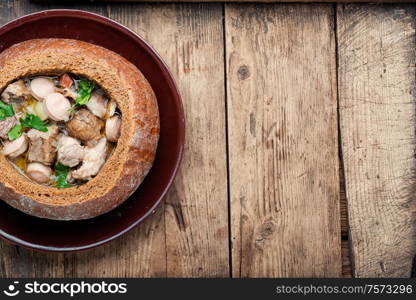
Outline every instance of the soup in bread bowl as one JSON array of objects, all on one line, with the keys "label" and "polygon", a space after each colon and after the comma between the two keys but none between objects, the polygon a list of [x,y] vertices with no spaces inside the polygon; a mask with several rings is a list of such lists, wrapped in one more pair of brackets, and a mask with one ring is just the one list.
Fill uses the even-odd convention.
[{"label": "soup in bread bowl", "polygon": [[122,203],[136,190],[151,168],[155,157],[160,131],[158,107],[153,90],[140,71],[126,59],[111,51],[89,43],[66,39],[34,39],[17,44],[0,53],[0,169],[0,198],[12,206],[30,215],[57,220],[76,220],[92,218],[109,211]]}]

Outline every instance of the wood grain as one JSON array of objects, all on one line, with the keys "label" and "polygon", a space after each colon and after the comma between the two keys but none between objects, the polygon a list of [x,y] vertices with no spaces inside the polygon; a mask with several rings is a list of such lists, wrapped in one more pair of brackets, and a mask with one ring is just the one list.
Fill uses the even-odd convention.
[{"label": "wood grain", "polygon": [[[36,276],[57,277],[227,277],[229,273],[227,173],[225,135],[225,98],[222,13],[222,6],[218,4],[190,5],[183,4],[173,5],[148,5],[138,4],[108,6],[100,4],[90,5],[64,6],[68,8],[79,8],[103,14],[121,22],[139,33],[156,48],[167,63],[176,79],[183,98],[187,122],[185,154],[179,175],[163,206],[145,223],[116,241],[94,250],[72,254],[49,254],[39,253],[0,243],[0,277],[14,276],[29,277]],[[31,3],[27,1],[7,1],[1,3],[1,23],[32,11],[48,8],[62,8],[62,5],[50,6]]]},{"label": "wood grain", "polygon": [[358,277],[409,277],[416,249],[415,194],[415,102],[416,98],[415,65],[416,58],[415,47],[415,5],[380,6],[358,5],[338,5],[338,14],[339,84],[342,151],[344,156],[345,176],[353,257],[354,275]]},{"label": "wood grain", "polygon": [[[153,45],[165,59],[176,78],[183,98],[187,123],[186,144],[182,167],[174,187],[166,200],[165,223],[167,258],[167,277],[229,277],[228,216],[227,173],[225,135],[225,98],[222,11],[222,6],[217,4],[188,5],[136,6],[127,7],[124,5],[110,9],[110,15],[135,30]],[[137,15],[142,16],[142,20],[138,23]]]},{"label": "wood grain", "polygon": [[232,264],[234,277],[310,277],[341,276],[341,251],[337,130],[337,117],[335,37],[333,7],[328,5],[226,5],[226,35],[228,110],[232,229]]}]

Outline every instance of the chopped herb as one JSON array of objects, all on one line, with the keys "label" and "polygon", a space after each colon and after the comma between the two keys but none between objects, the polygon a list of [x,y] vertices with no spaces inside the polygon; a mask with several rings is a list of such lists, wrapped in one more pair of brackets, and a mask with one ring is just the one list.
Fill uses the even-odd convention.
[{"label": "chopped herb", "polygon": [[8,139],[11,141],[15,140],[21,136],[23,132],[23,126],[20,124],[16,124],[8,133]]},{"label": "chopped herb", "polygon": [[0,120],[3,120],[7,118],[7,117],[11,117],[15,115],[15,113],[13,109],[12,105],[5,104],[4,102],[0,101]]},{"label": "chopped herb", "polygon": [[75,102],[74,107],[79,106],[86,105],[90,99],[92,91],[94,90],[95,86],[93,82],[83,79],[79,81],[77,92],[78,96],[75,100]]},{"label": "chopped herb", "polygon": [[67,177],[69,172],[69,168],[65,166],[61,163],[57,163],[55,166],[55,173],[56,179],[55,186],[58,188],[66,188],[70,187],[69,182],[68,184]]},{"label": "chopped herb", "polygon": [[45,124],[38,116],[31,114],[27,113],[29,114],[26,114],[25,119],[20,118],[20,121],[23,127],[29,128],[33,128],[43,132],[47,132],[48,130]]}]

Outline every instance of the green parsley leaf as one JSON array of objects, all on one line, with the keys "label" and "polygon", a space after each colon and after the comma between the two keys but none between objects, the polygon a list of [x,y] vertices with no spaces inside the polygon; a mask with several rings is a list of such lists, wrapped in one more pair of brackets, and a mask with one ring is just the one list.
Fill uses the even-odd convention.
[{"label": "green parsley leaf", "polygon": [[48,130],[45,124],[38,116],[31,114],[27,113],[29,114],[26,114],[25,119],[20,118],[20,121],[23,127],[29,128],[33,128],[43,132],[47,132]]},{"label": "green parsley leaf", "polygon": [[66,188],[70,187],[69,182],[68,184],[67,177],[69,172],[69,168],[58,162],[55,166],[55,173],[56,179],[55,186],[58,188]]},{"label": "green parsley leaf", "polygon": [[0,101],[0,120],[3,120],[7,118],[7,117],[11,117],[15,115],[15,113],[13,109],[12,105],[5,104],[4,102]]},{"label": "green parsley leaf", "polygon": [[93,82],[83,79],[79,81],[77,92],[78,96],[75,100],[75,102],[74,107],[78,106],[85,105],[87,104],[91,97],[91,94],[95,87],[95,85]]},{"label": "green parsley leaf", "polygon": [[22,135],[23,131],[23,126],[20,124],[16,124],[7,134],[10,141],[16,140],[18,138]]}]

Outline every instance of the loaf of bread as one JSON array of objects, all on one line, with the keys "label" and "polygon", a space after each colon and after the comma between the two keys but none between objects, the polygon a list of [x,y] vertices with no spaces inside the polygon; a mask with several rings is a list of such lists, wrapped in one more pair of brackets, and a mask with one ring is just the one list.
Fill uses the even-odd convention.
[{"label": "loaf of bread", "polygon": [[156,98],[151,86],[137,67],[121,56],[107,49],[83,41],[64,39],[34,39],[17,44],[0,53],[0,92],[11,82],[22,77],[38,74],[58,75],[66,72],[89,78],[102,87],[111,98],[115,100],[122,114],[121,134],[114,151],[96,177],[84,184],[66,189],[59,189],[35,183],[19,172],[5,156],[0,155],[0,198],[12,206],[28,214],[39,217],[58,220],[76,220],[92,218],[112,210],[123,202],[136,190],[150,170],[154,160],[160,133],[159,116]]}]

